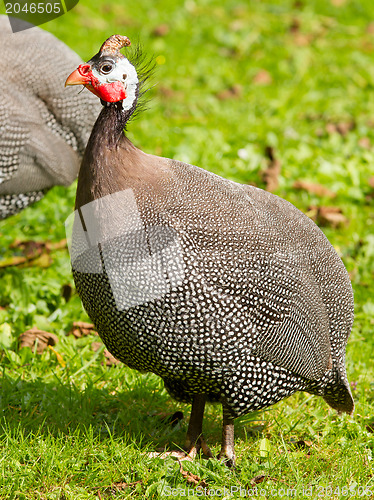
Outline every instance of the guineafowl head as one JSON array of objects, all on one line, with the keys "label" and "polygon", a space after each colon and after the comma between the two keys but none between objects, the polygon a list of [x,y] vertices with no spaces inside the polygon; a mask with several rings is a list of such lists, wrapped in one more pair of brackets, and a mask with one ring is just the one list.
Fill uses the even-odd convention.
[{"label": "guineafowl head", "polygon": [[115,102],[122,101],[122,105],[123,109],[130,109],[137,98],[139,85],[139,80],[137,72],[134,65],[120,52],[121,49],[130,45],[130,40],[125,36],[117,35],[113,35],[105,41],[101,47],[99,52],[94,56],[85,64],[81,64],[67,79],[65,85],[83,85],[89,90],[105,102]]}]

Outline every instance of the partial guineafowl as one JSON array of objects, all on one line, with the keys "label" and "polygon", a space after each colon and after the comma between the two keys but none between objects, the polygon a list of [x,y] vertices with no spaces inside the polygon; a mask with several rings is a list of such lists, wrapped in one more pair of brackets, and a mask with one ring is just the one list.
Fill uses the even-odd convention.
[{"label": "partial guineafowl", "polygon": [[47,190],[55,185],[69,185],[76,178],[83,153],[93,125],[100,111],[100,103],[87,91],[78,97],[71,89],[64,93],[63,80],[70,68],[81,63],[79,56],[51,34],[35,27],[15,34],[11,32],[8,16],[0,16],[0,36],[2,68],[0,74],[0,220],[12,215],[43,197]]},{"label": "partial guineafowl", "polygon": [[354,405],[345,370],[345,350],[353,319],[353,298],[350,280],[341,260],[320,229],[305,215],[285,200],[255,187],[232,182],[194,166],[177,161],[146,154],[134,146],[123,131],[136,108],[144,77],[130,56],[126,59],[119,51],[130,43],[127,37],[112,35],[87,64],[80,65],[67,79],[66,85],[84,85],[100,98],[104,107],[92,131],[79,172],[75,215],[70,222],[72,228],[71,257],[75,283],[83,304],[109,351],[129,367],[145,372],[150,371],[162,377],[167,391],[177,400],[193,403],[187,435],[186,452],[193,457],[200,447],[207,454],[211,454],[202,436],[202,424],[205,402],[220,402],[223,408],[223,433],[220,457],[230,464],[235,463],[233,418],[268,406],[301,390],[322,396],[329,405],[340,412],[352,413]]}]

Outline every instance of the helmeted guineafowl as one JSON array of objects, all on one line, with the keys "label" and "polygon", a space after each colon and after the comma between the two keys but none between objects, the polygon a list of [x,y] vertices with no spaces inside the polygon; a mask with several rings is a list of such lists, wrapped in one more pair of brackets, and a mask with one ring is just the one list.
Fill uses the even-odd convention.
[{"label": "helmeted guineafowl", "polygon": [[102,100],[104,107],[92,131],[79,172],[75,215],[70,222],[72,229],[71,256],[75,283],[85,308],[110,352],[129,367],[142,371],[150,371],[161,376],[170,395],[178,400],[193,403],[187,437],[187,452],[193,456],[200,447],[210,453],[202,437],[202,424],[205,401],[220,402],[223,407],[223,437],[220,457],[234,464],[233,418],[266,407],[301,390],[322,396],[335,410],[352,413],[354,406],[345,370],[345,349],[353,319],[353,298],[350,280],[341,260],[320,229],[305,215],[285,200],[255,187],[232,182],[195,166],[143,153],[129,141],[123,130],[136,107],[144,76],[118,51],[130,43],[126,37],[114,35],[103,44],[98,54],[67,77],[66,85],[83,84]]},{"label": "helmeted guineafowl", "polygon": [[71,89],[64,93],[63,78],[70,69],[81,62],[79,56],[51,34],[35,27],[23,32],[11,33],[8,16],[0,16],[0,37],[2,68],[0,76],[0,220],[18,212],[31,203],[42,198],[46,190],[55,185],[69,185],[76,178],[83,153],[91,130],[100,110],[100,105],[90,92],[85,92],[79,96]]}]

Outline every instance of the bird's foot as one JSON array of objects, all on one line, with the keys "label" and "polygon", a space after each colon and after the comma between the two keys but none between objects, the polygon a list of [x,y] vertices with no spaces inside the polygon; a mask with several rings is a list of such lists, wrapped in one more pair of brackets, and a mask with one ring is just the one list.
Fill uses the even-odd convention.
[{"label": "bird's foot", "polygon": [[170,456],[178,459],[178,461],[193,461],[201,449],[204,455],[210,458],[213,458],[213,455],[203,436],[201,434],[197,439],[192,445],[186,446],[186,451],[179,450],[152,452],[147,455],[151,458],[155,458],[158,457],[164,459]]},{"label": "bird's foot", "polygon": [[235,470],[236,466],[236,457],[234,453],[229,450],[221,450],[217,458],[218,460],[223,461],[228,468]]},{"label": "bird's foot", "polygon": [[210,449],[205,440],[204,436],[201,433],[197,438],[196,440],[192,440],[192,442],[187,438],[186,448],[187,452],[188,455],[193,457],[194,459],[200,450],[201,450],[205,456],[209,458],[213,458],[213,455]]}]

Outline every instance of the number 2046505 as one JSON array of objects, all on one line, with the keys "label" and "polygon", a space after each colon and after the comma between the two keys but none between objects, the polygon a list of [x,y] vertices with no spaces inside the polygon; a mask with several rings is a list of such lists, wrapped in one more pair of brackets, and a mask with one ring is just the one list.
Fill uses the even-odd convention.
[{"label": "number 2046505", "polygon": [[6,3],[5,8],[6,6],[6,14],[11,14],[28,13],[33,14],[37,13],[42,14],[46,13],[49,14],[54,13],[56,14],[61,13],[61,3],[21,3],[23,4],[17,3]]}]

